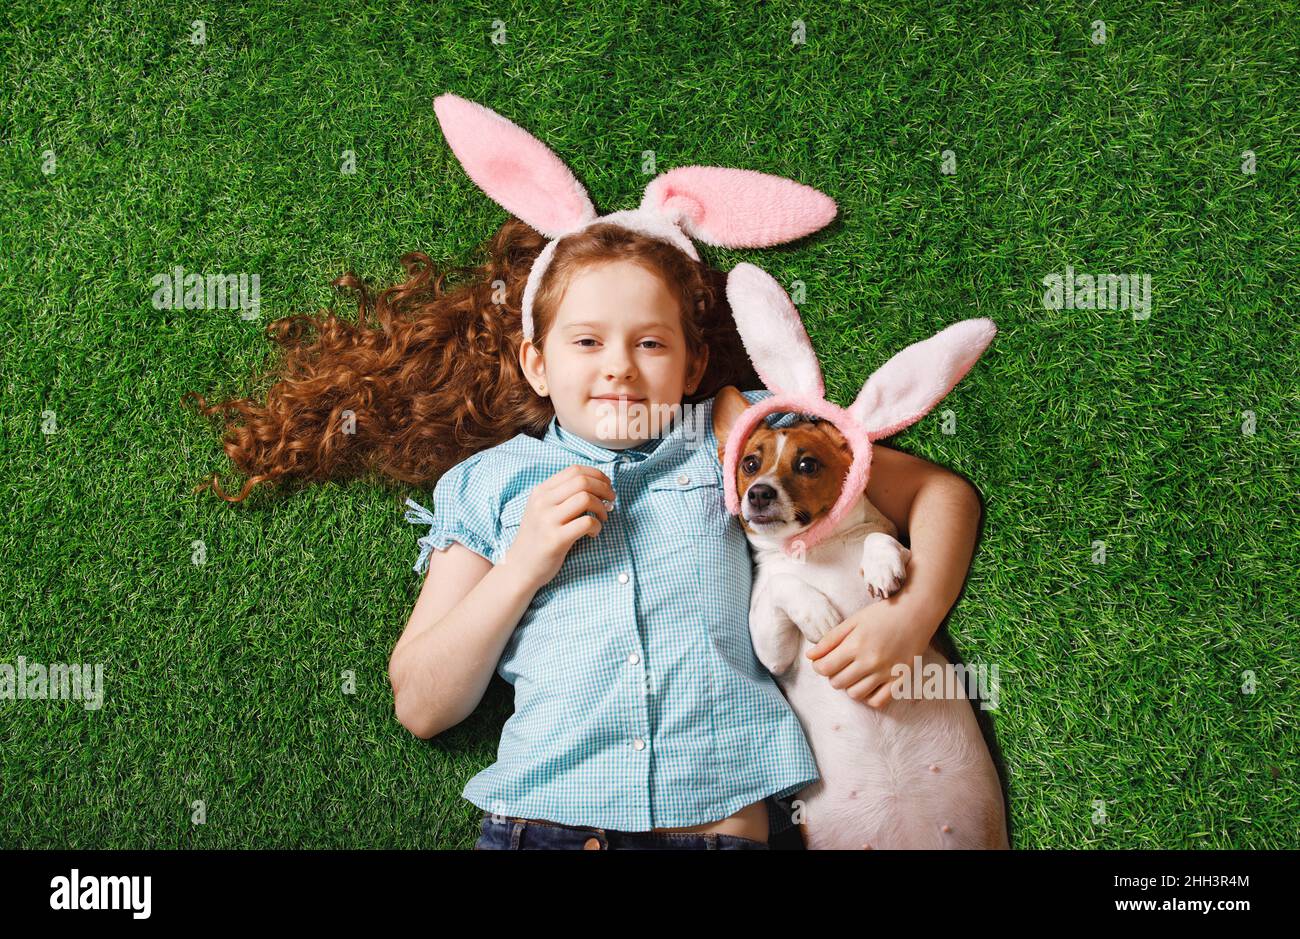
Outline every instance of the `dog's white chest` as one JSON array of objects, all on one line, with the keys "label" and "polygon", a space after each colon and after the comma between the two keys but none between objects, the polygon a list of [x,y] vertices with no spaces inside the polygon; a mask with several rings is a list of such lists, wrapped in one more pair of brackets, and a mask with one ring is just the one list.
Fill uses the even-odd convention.
[{"label": "dog's white chest", "polygon": [[[802,815],[802,830],[808,848],[1006,848],[1005,815],[999,781],[969,701],[964,697],[929,700],[896,699],[878,709],[853,698],[817,671],[804,652],[848,616],[874,600],[859,569],[870,563],[876,548],[905,562],[909,552],[890,537],[876,532],[874,545],[854,529],[854,536],[821,543],[801,558],[766,550],[755,551],[757,566],[751,603],[751,636],[760,661],[773,672],[803,727],[822,778],[793,797]],[[949,666],[946,659],[932,645],[922,658],[926,665]]]}]

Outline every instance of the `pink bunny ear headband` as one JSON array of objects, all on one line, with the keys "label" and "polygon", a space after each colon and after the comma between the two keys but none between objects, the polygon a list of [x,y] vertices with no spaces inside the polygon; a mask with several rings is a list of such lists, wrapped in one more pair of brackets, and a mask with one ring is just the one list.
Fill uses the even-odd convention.
[{"label": "pink bunny ear headband", "polygon": [[742,341],[758,374],[773,395],[746,409],[731,430],[726,441],[723,470],[727,510],[734,515],[740,511],[735,479],[738,461],[751,432],[765,416],[782,410],[817,416],[832,423],[846,438],[854,456],[841,493],[829,513],[806,530],[787,539],[782,550],[791,555],[800,541],[806,550],[828,536],[865,491],[872,457],[872,441],[892,435],[923,417],[964,377],[990,343],[997,329],[990,318],[970,319],[953,324],[930,338],[903,349],[869,377],[853,403],[845,410],[826,400],[822,373],[798,313],[785,291],[769,274],[752,264],[740,263],[728,275],[727,295]]},{"label": "pink bunny ear headband", "polygon": [[531,267],[522,302],[524,337],[534,339],[533,301],[560,237],[600,222],[612,222],[673,244],[695,261],[700,261],[691,238],[711,245],[732,248],[765,247],[792,241],[825,227],[836,216],[836,203],[820,191],[788,179],[753,171],[720,167],[685,166],[660,174],[647,184],[639,209],[598,216],[584,187],[545,144],[506,118],[485,107],[450,93],[435,98],[434,109],[451,149],[469,176],[487,195],[513,215],[550,239]]}]

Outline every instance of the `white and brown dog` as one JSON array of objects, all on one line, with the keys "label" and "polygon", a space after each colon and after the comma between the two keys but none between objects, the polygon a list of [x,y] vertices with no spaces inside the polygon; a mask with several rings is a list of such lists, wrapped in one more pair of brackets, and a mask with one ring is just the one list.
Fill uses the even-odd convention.
[{"label": "white and brown dog", "polygon": [[[998,776],[968,698],[895,698],[877,709],[832,686],[803,652],[855,611],[901,589],[911,552],[897,540],[897,529],[862,493],[831,533],[798,557],[783,553],[782,543],[824,517],[839,497],[853,457],[843,435],[826,420],[806,420],[778,430],[759,422],[740,453],[735,482],[744,526],[757,565],[751,598],[750,629],[756,656],[773,674],[801,722],[822,777],[792,797],[803,802],[802,836],[808,849],[1007,848],[1006,816]],[[717,439],[724,442],[749,403],[730,385],[714,399],[713,424]],[[932,643],[923,656],[924,665],[948,666],[948,661]]]}]

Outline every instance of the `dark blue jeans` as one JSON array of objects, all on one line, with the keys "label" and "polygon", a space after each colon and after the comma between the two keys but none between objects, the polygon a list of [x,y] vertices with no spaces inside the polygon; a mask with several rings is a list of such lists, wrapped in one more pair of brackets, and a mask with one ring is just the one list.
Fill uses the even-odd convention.
[{"label": "dark blue jeans", "polygon": [[481,825],[481,833],[473,850],[620,850],[769,850],[768,843],[733,835],[712,833],[626,832],[592,827],[572,826],[485,813]]}]

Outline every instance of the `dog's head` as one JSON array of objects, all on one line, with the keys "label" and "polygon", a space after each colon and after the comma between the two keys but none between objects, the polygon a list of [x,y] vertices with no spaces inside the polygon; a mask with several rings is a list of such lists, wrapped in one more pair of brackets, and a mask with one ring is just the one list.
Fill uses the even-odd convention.
[{"label": "dog's head", "polygon": [[[829,421],[806,417],[791,425],[774,429],[761,421],[749,437],[737,462],[736,490],[740,504],[740,516],[747,535],[756,542],[776,544],[804,530],[828,513],[838,498],[854,457],[845,438]],[[725,441],[739,416],[751,406],[734,386],[727,386],[716,394],[711,421],[719,444],[719,462],[724,462]]]},{"label": "dog's head", "polygon": [[[740,335],[758,376],[774,395],[747,414],[742,396],[732,388],[731,405],[715,403],[714,422],[723,450],[725,496],[728,512],[745,515],[747,529],[752,530],[756,515],[774,527],[778,516],[759,505],[765,500],[776,510],[802,511],[813,522],[806,533],[788,537],[781,549],[787,553],[814,545],[840,525],[864,494],[870,473],[872,441],[888,437],[921,419],[965,376],[997,332],[992,320],[985,318],[964,320],[902,350],[871,375],[847,409],[827,400],[822,372],[797,310],[779,283],[763,270],[742,261],[727,276],[727,297]],[[773,481],[796,484],[806,472],[797,463],[800,446],[796,443],[792,451],[789,431],[758,437],[762,415],[791,409],[817,415],[843,434],[852,457],[838,484],[827,478],[815,484],[794,487],[803,494],[780,504]],[[808,501],[817,493],[839,491],[833,505],[818,519]],[[761,489],[742,463],[766,478]],[[800,441],[810,445],[816,439],[805,426]],[[732,442],[717,426],[725,420],[731,428]],[[768,445],[768,451],[760,456],[754,452],[760,440]]]}]

